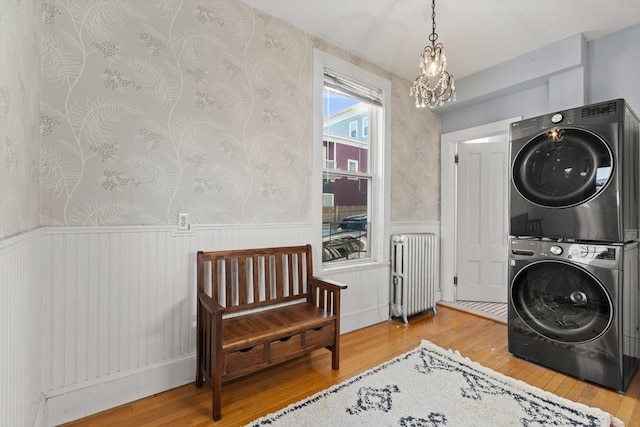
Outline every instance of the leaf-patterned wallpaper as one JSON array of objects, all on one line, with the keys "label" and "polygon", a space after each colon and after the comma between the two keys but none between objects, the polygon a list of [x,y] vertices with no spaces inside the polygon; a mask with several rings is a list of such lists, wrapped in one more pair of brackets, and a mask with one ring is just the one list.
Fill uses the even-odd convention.
[{"label": "leaf-patterned wallpaper", "polygon": [[409,83],[236,0],[43,0],[42,88],[40,130],[41,226],[175,224],[178,212],[189,212],[193,223],[270,223],[309,222],[311,161],[312,48],[317,47],[392,80],[392,221],[439,220],[439,116],[414,108],[409,94]]},{"label": "leaf-patterned wallpaper", "polygon": [[40,21],[41,5],[39,1],[0,0],[0,238],[39,227],[39,120],[40,98],[40,43],[42,38]]}]

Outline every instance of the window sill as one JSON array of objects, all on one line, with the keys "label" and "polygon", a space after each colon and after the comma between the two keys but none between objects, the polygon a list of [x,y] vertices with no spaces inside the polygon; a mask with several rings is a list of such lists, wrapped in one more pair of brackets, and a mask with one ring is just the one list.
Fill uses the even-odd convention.
[{"label": "window sill", "polygon": [[379,261],[371,259],[359,261],[347,261],[339,263],[333,264],[323,264],[321,270],[320,274],[328,274],[344,272],[351,272],[363,270],[368,270],[389,267],[390,265],[390,261]]}]

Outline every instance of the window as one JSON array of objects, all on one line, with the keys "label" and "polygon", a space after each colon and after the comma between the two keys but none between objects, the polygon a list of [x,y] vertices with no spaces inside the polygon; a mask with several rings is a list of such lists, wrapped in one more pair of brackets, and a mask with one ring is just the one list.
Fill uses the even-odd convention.
[{"label": "window", "polygon": [[[390,105],[390,82],[316,49],[314,53],[314,111],[322,110],[322,114],[314,113],[314,182],[322,181],[321,192],[313,193],[313,212],[314,246],[320,246],[314,252],[316,266],[321,260],[323,269],[348,264],[384,260],[386,228],[388,224],[388,160],[389,113],[385,113],[385,106]],[[367,138],[358,139],[359,125],[364,135],[366,128]],[[328,168],[327,153],[332,153],[332,168]]]},{"label": "window", "polygon": [[333,207],[334,205],[334,197],[332,193],[323,193],[323,208],[326,207]]},{"label": "window", "polygon": [[363,118],[362,116],[362,138],[364,139],[368,138],[369,134],[369,118],[368,116],[364,116]]},{"label": "window", "polygon": [[349,124],[349,136],[354,139],[357,138],[357,121],[351,121]]}]

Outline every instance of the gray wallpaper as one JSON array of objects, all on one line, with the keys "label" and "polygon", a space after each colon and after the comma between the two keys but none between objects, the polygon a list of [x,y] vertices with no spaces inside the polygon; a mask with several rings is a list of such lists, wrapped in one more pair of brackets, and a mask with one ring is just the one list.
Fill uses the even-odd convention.
[{"label": "gray wallpaper", "polygon": [[427,111],[414,109],[409,93],[409,83],[235,0],[43,0],[42,91],[40,126],[42,141],[40,160],[41,202],[41,226],[175,224],[178,212],[189,212],[193,223],[273,223],[310,221],[312,53],[315,46],[392,80],[392,221],[439,220],[439,117]]},{"label": "gray wallpaper", "polygon": [[41,6],[40,1],[0,0],[0,238],[37,228],[39,224],[39,134],[40,82]]}]

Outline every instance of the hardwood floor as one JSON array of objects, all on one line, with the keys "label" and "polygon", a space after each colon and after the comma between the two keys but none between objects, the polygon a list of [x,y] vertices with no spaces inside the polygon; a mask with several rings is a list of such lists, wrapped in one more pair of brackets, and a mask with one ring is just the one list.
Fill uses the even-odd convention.
[{"label": "hardwood floor", "polygon": [[411,320],[409,327],[393,320],[342,335],[341,366],[339,371],[331,371],[330,351],[320,350],[301,358],[250,376],[224,384],[222,396],[223,418],[215,424],[211,418],[211,391],[207,384],[199,389],[190,384],[69,423],[70,426],[239,426],[358,374],[395,356],[416,348],[424,338],[442,347],[458,350],[461,354],[492,369],[566,398],[605,410],[625,422],[627,427],[640,426],[640,371],[636,373],[625,395],[572,378],[512,356],[507,350],[507,327],[503,324],[448,308],[442,307],[435,317],[430,313]]}]

